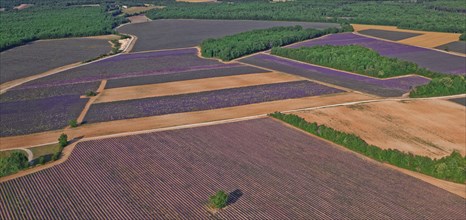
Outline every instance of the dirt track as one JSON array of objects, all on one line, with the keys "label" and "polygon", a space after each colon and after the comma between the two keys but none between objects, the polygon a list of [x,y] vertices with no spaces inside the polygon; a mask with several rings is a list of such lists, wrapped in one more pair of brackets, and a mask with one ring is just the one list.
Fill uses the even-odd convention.
[{"label": "dirt track", "polygon": [[278,73],[259,73],[257,74],[253,74],[219,77],[174,82],[126,87],[104,90],[101,96],[96,99],[95,103],[111,102],[136,99],[183,94],[216,90],[223,89],[236,88],[250,86],[293,81],[302,80],[302,78],[288,74]]},{"label": "dirt track", "polygon": [[[323,96],[284,100],[254,104],[212,110],[172,114],[166,115],[148,117],[91,124],[85,124],[76,128],[65,130],[70,139],[83,136],[87,138],[128,132],[142,131],[152,129],[199,123],[213,121],[260,115],[264,115],[276,111],[282,111],[342,103],[355,101],[368,100],[373,99],[373,97],[354,93],[341,93]],[[0,149],[5,149],[19,147],[27,147],[56,142],[57,138],[64,130],[51,131],[20,136],[4,137],[0,138]]]},{"label": "dirt track", "polygon": [[309,121],[327,125],[338,130],[356,134],[371,144],[378,146],[385,149],[392,148],[418,155],[422,155],[437,158],[445,156],[449,154],[454,150],[459,151],[462,155],[466,155],[466,135],[466,117],[464,107],[445,100],[422,100],[417,101],[390,101],[355,105],[300,112],[295,113]]}]

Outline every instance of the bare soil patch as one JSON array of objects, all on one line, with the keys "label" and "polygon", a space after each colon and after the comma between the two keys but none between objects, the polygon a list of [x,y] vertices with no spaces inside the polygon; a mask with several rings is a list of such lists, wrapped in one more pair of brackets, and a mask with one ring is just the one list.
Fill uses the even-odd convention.
[{"label": "bare soil patch", "polygon": [[329,126],[337,130],[356,134],[369,143],[384,149],[397,149],[405,152],[437,158],[448,155],[454,150],[459,151],[462,155],[466,155],[466,135],[466,115],[463,107],[444,100],[419,100],[415,101],[391,101],[330,108],[300,112],[295,113],[310,122],[315,122]]},{"label": "bare soil patch", "polygon": [[126,8],[122,9],[123,13],[131,15],[132,14],[141,13],[150,10],[158,8],[163,8],[163,6],[156,6],[150,5],[152,6],[138,6]]},{"label": "bare soil patch", "polygon": [[165,83],[126,87],[104,90],[102,94],[95,102],[96,103],[110,102],[135,99],[183,94],[224,89],[267,84],[300,80],[302,80],[302,78],[291,75],[273,72],[271,73],[265,73],[251,74],[232,76],[209,78]]},{"label": "bare soil patch", "polygon": [[[175,114],[148,117],[89,124],[84,124],[76,128],[70,129],[66,131],[69,139],[80,137],[95,137],[130,132],[169,127],[229,119],[267,114],[276,111],[283,111],[335,104],[356,101],[369,100],[374,98],[366,95],[351,93],[340,93],[323,96],[283,100],[247,105],[204,111],[179,113]],[[27,147],[56,142],[63,130],[57,130],[55,131],[38,133],[27,135],[7,137],[0,137],[0,149],[4,149],[20,147]]]},{"label": "bare soil patch", "polygon": [[137,15],[128,17],[128,19],[129,19],[131,23],[141,23],[150,21],[151,20],[144,15],[142,13],[141,15]]}]

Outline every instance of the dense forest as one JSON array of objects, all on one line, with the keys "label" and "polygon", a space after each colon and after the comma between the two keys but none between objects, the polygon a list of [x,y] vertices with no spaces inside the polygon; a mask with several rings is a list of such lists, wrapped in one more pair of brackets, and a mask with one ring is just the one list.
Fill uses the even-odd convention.
[{"label": "dense forest", "polygon": [[419,66],[413,63],[399,60],[400,59],[385,57],[380,55],[375,51],[361,46],[355,45],[340,46],[324,45],[325,46],[303,47],[298,49],[286,48],[272,48],[272,54],[289,58],[305,62],[347,71],[380,78],[384,78],[409,74],[418,72]]},{"label": "dense forest", "polygon": [[287,45],[296,42],[321,36],[330,33],[336,33],[341,31],[343,29],[331,28],[324,30],[308,29],[304,29],[300,26],[292,26],[290,27],[276,27],[265,29],[255,30],[241,33],[216,39],[207,39],[200,44],[202,56],[207,57],[213,57],[228,61],[242,56],[269,49],[273,47]]},{"label": "dense forest", "polygon": [[[168,6],[163,9],[156,9],[145,14],[152,19],[169,18],[225,19],[242,19],[265,20],[310,21],[319,22],[345,22],[367,24],[390,25],[408,29],[461,33],[466,31],[466,27],[464,24],[464,14],[454,11],[437,10],[433,2],[427,2],[419,1],[415,3],[391,1],[378,1],[320,0],[300,0],[287,2],[278,2],[272,3],[268,1],[258,1],[234,3],[225,2],[213,4],[209,3],[180,3]],[[439,1],[436,4],[441,4],[446,1]]]},{"label": "dense forest", "polygon": [[380,78],[384,78],[409,74],[413,73],[434,79],[429,84],[417,87],[410,93],[410,97],[427,97],[452,95],[466,93],[466,81],[464,76],[458,76],[450,75],[434,72],[418,66],[417,64],[392,58],[380,56],[376,51],[360,46],[355,45],[341,46],[334,46],[328,45],[324,46],[305,47],[295,49],[289,48],[273,48],[271,54],[310,63],[361,74]]},{"label": "dense forest", "polygon": [[415,155],[394,149],[382,149],[376,146],[369,144],[359,137],[353,134],[349,134],[344,132],[338,131],[324,125],[319,125],[316,123],[310,123],[298,116],[291,114],[283,114],[278,112],[269,115],[283,121],[310,133],[325,139],[376,160],[379,161],[388,163],[399,167],[428,175],[441,179],[443,179],[459,183],[464,183],[466,179],[466,157],[461,156],[458,152],[453,152],[448,156],[438,159],[432,159],[428,157]]},{"label": "dense forest", "polygon": [[112,33],[115,26],[122,22],[122,18],[117,18],[108,13],[102,7],[68,7],[64,8],[32,8],[24,10],[4,12],[0,13],[0,19],[3,23],[0,27],[0,51],[35,40],[42,39],[85,36],[99,35]]}]

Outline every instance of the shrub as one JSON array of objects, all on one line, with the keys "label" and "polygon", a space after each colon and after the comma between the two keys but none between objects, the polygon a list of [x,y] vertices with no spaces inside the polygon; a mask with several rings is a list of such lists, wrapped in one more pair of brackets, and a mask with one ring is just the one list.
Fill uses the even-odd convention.
[{"label": "shrub", "polygon": [[70,120],[69,123],[70,126],[73,127],[73,128],[78,126],[77,120],[73,119],[74,120]]},{"label": "shrub", "polygon": [[219,190],[221,191],[217,191],[215,195],[211,196],[209,199],[209,204],[214,208],[220,209],[225,207],[227,204],[228,199],[228,195],[223,191]]},{"label": "shrub", "polygon": [[86,91],[85,95],[89,97],[94,96],[98,95],[97,94],[97,93],[91,90],[87,91]]},{"label": "shrub", "polygon": [[6,176],[17,172],[20,170],[27,168],[29,165],[27,156],[20,152],[14,151],[16,152],[13,152],[7,157],[0,158],[0,177]]},{"label": "shrub", "polygon": [[66,134],[62,133],[58,139],[58,140],[60,147],[64,147],[68,145],[68,136]]}]

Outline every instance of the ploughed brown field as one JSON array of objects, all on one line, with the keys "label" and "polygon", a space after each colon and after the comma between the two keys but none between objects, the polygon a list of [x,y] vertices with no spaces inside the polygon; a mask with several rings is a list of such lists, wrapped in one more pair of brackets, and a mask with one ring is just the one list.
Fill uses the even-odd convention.
[{"label": "ploughed brown field", "polygon": [[[26,176],[0,183],[0,219],[34,218],[41,219],[95,219],[102,218],[109,219],[192,218],[249,219],[313,219],[317,218],[352,219],[425,219],[438,219],[443,218],[464,219],[466,204],[463,198],[401,173],[360,157],[352,153],[271,119],[267,118],[240,122],[90,141],[79,143],[67,161],[51,168]],[[217,190],[224,190],[231,195],[227,207],[213,216],[208,211],[206,205],[208,198]]]},{"label": "ploughed brown field", "polygon": [[466,154],[466,118],[464,106],[445,100],[419,100],[415,101],[390,101],[361,104],[306,111],[294,113],[310,122],[315,122],[329,126],[337,130],[356,134],[370,144],[386,149],[396,149],[414,154],[438,158],[449,155],[454,149],[464,155]]}]

